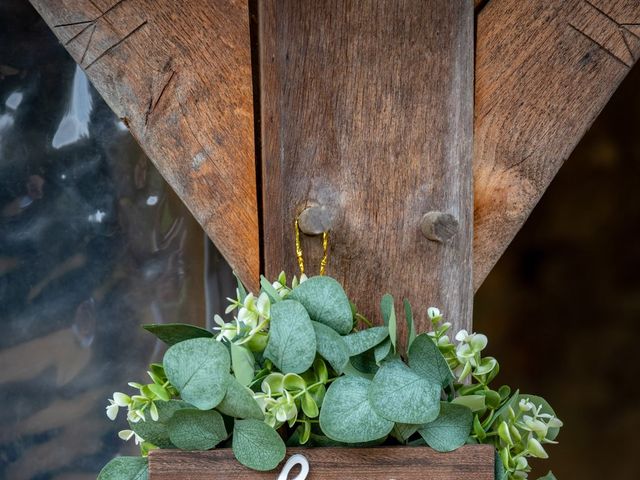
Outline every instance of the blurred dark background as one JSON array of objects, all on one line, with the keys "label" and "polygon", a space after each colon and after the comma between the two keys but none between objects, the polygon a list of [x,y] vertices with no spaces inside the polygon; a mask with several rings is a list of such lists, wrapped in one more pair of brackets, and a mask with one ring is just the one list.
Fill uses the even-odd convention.
[{"label": "blurred dark background", "polygon": [[560,445],[549,447],[550,460],[537,464],[540,476],[550,467],[560,479],[640,479],[640,464],[635,456],[640,443],[637,439],[640,428],[640,388],[634,373],[640,350],[636,336],[640,319],[640,67],[634,68],[558,174],[522,229],[475,296],[474,328],[490,336],[489,353],[497,357],[501,365],[501,373],[496,381],[520,387],[523,392],[540,394],[548,399],[565,425],[559,437]]}]

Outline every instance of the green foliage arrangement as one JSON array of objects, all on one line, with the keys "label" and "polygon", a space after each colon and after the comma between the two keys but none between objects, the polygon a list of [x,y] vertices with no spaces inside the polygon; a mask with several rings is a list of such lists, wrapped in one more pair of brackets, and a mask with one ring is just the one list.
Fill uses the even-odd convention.
[{"label": "green foliage arrangement", "polygon": [[[544,445],[554,443],[562,423],[544,399],[502,386],[495,390],[489,386],[500,370],[495,358],[481,356],[488,342],[485,335],[459,331],[452,341],[448,335],[451,326],[436,308],[427,309],[433,331],[417,334],[410,304],[404,301],[406,355],[401,354],[393,297],[384,294],[381,303],[384,326],[374,326],[354,308],[338,281],[326,276],[294,278],[289,287],[283,273],[273,284],[262,277],[260,295],[248,294],[240,282],[226,314],[236,314],[230,323],[216,315],[214,332],[184,324],[148,325],[144,327],[169,346],[161,364],[152,364],[148,372],[151,384],[129,383],[138,393],[131,395],[115,392],[107,407],[108,418],[115,419],[120,408],[126,408],[130,429],[118,433],[123,440],[134,439],[140,446],[143,457],[154,448],[202,450],[231,446],[238,461],[249,468],[265,471],[274,469],[284,458],[286,445],[329,446],[342,445],[361,446],[387,444],[425,445],[445,453],[466,444],[485,443],[496,447],[496,479],[526,479],[531,469],[527,458],[548,458]],[[147,477],[147,459],[138,457],[117,457],[104,467],[98,479],[141,480]],[[555,478],[551,472],[544,479]]]}]

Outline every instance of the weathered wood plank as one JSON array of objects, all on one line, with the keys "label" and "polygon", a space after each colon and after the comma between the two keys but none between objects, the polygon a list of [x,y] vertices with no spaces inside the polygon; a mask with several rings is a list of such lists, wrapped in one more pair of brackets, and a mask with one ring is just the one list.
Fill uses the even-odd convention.
[{"label": "weathered wood plank", "polygon": [[240,0],[181,1],[161,0],[30,0],[82,68],[116,114],[123,119],[145,151],[211,237],[218,248],[245,282],[256,288],[259,270],[259,252],[249,23],[247,2]]},{"label": "weathered wood plank", "polygon": [[479,13],[477,28],[474,143],[475,228],[474,251],[474,285],[477,289],[527,218],[559,168],[600,112],[640,54],[640,2],[636,0],[548,0],[544,1],[492,0]]},{"label": "weathered wood plank", "polygon": [[[451,453],[439,453],[425,447],[332,448],[288,449],[288,456],[299,452],[306,456],[310,464],[310,471],[307,480],[387,480],[391,478],[398,480],[494,480],[494,448],[488,445],[465,446]],[[222,449],[203,452],[184,452],[173,450],[153,450],[149,457],[149,480],[200,480],[223,479],[250,480],[273,480],[282,467],[273,472],[256,472],[248,469],[239,464],[229,449]]]},{"label": "weathered wood plank", "polygon": [[[397,299],[408,298],[415,306],[422,322],[427,305],[438,305],[459,328],[469,327],[471,319],[471,260],[472,204],[471,163],[473,47],[473,1],[436,0],[427,9],[422,1],[373,0],[356,2],[328,1],[270,1],[259,2],[260,42],[264,238],[266,274],[275,275],[283,268],[291,274],[297,270],[293,231],[294,218],[308,205],[322,205],[332,217],[328,274],[339,279],[365,315],[378,318],[377,303],[382,293],[391,292]],[[431,210],[453,215],[458,224],[456,235],[441,244],[424,238],[420,230],[422,216]],[[322,246],[318,237],[305,237],[303,243],[310,272],[316,274]]]}]

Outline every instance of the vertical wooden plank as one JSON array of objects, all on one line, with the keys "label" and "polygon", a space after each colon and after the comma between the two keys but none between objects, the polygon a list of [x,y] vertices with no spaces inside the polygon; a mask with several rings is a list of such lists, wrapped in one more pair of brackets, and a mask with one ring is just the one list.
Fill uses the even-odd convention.
[{"label": "vertical wooden plank", "polygon": [[260,257],[259,252],[251,61],[248,6],[245,0],[43,0],[31,0],[31,2],[116,114],[123,120],[151,160],[207,232],[223,255],[244,281],[254,289],[258,286]]},{"label": "vertical wooden plank", "polygon": [[[471,280],[472,196],[471,166],[473,43],[473,1],[435,0],[427,4],[418,0],[317,1],[269,0],[259,2],[264,242],[266,274],[274,276],[282,269],[297,274],[293,232],[294,218],[308,205],[322,205],[332,218],[328,273],[341,281],[362,312],[377,319],[380,294],[390,292],[399,300],[406,297],[414,304],[422,321],[429,305],[439,306],[457,328],[470,327],[472,295]],[[440,243],[426,239],[421,232],[421,218],[428,212],[442,212],[455,218],[445,226],[452,237]],[[307,236],[303,243],[311,273],[317,272],[321,241]]]}]

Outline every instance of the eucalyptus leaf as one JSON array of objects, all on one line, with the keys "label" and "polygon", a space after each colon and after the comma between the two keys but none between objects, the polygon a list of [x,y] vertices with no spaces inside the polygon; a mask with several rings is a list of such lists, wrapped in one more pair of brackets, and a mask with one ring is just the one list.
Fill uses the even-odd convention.
[{"label": "eucalyptus leaf", "polygon": [[98,480],[148,480],[148,464],[146,458],[126,456],[121,456],[113,459],[101,470],[98,476]]},{"label": "eucalyptus leaf", "polygon": [[369,393],[369,397],[371,404],[378,415],[391,421],[399,423],[418,424],[424,424],[435,420],[440,410],[441,385],[421,376],[412,370],[399,360],[394,360],[383,363],[373,379]]},{"label": "eucalyptus leaf", "polygon": [[220,404],[216,407],[218,411],[228,416],[241,419],[250,418],[261,420],[265,417],[260,407],[254,398],[251,390],[245,386],[241,384],[234,378],[230,376],[227,387],[226,393]]},{"label": "eucalyptus leaf", "polygon": [[431,337],[428,334],[424,333],[417,336],[411,345],[408,352],[408,364],[417,373],[426,378],[443,386],[447,386],[454,380],[454,376],[445,359]]},{"label": "eucalyptus leaf", "polygon": [[380,326],[378,327],[371,327],[342,337],[347,347],[350,356],[355,356],[373,348],[385,340],[389,335],[389,329],[385,326]]},{"label": "eucalyptus leaf", "polygon": [[468,437],[471,431],[473,420],[473,415],[470,409],[464,406],[445,402],[441,402],[440,411],[439,415],[434,421],[422,426],[418,431],[429,446],[435,450],[442,452],[447,452],[452,451],[465,444]]},{"label": "eucalyptus leaf", "polygon": [[411,424],[396,423],[392,431],[392,435],[401,442],[406,442],[411,436],[417,432],[421,425]]},{"label": "eucalyptus leaf", "polygon": [[332,328],[341,335],[346,335],[353,329],[353,317],[350,303],[342,287],[335,279],[325,276],[316,276],[308,279],[292,290],[287,298],[300,302],[308,312],[311,319],[317,322],[322,323]]},{"label": "eucalyptus leaf", "polygon": [[397,348],[397,323],[394,305],[394,301],[393,297],[389,294],[385,294],[381,300],[381,307],[384,324],[388,327],[389,331],[389,335],[393,348],[394,353]]},{"label": "eucalyptus leaf", "polygon": [[161,448],[170,448],[174,446],[170,441],[168,429],[168,422],[176,411],[183,409],[191,409],[194,407],[188,403],[181,400],[172,400],[168,401],[156,401],[155,403],[158,413],[158,420],[155,421],[149,418],[145,421],[133,422],[129,422],[130,429],[145,440]]},{"label": "eucalyptus leaf", "polygon": [[410,302],[406,299],[404,299],[405,320],[407,325],[407,348],[410,348],[414,341],[416,337],[416,331],[414,321],[413,314]]},{"label": "eucalyptus leaf", "polygon": [[169,348],[165,354],[163,362],[164,369],[169,381],[180,393],[182,399],[202,410],[208,410],[218,405],[226,393],[230,367],[230,360],[228,351],[224,345],[214,339],[197,338],[181,342]]},{"label": "eucalyptus leaf", "polygon": [[336,331],[324,324],[316,322],[312,322],[316,337],[316,344],[318,353],[327,361],[338,374],[342,373],[349,359],[349,353],[345,342],[342,337]]},{"label": "eucalyptus leaf", "polygon": [[350,364],[357,370],[365,374],[369,374],[374,375],[378,370],[378,365],[376,362],[374,350],[368,350],[358,355],[352,356],[350,359]]},{"label": "eucalyptus leaf", "polygon": [[302,304],[294,300],[284,300],[271,306],[271,315],[269,337],[264,356],[272,361],[282,373],[303,373],[312,366],[316,353],[316,338],[314,329],[308,314]]},{"label": "eucalyptus leaf", "polygon": [[343,376],[334,381],[327,391],[320,413],[319,423],[321,429],[326,436],[339,442],[350,443],[368,442],[387,436],[393,427],[393,422],[383,418],[374,410],[369,401],[369,392],[371,385],[371,381],[360,377],[350,376]]},{"label": "eucalyptus leaf", "polygon": [[376,346],[374,350],[374,356],[376,364],[380,365],[382,361],[388,358],[392,347],[391,342],[389,338],[387,338],[381,343]]},{"label": "eucalyptus leaf", "polygon": [[266,471],[273,470],[284,459],[286,451],[285,445],[282,439],[276,431],[265,423],[261,421],[253,419],[248,419],[244,420],[236,420],[233,433],[232,448],[236,459],[242,464],[249,468],[260,471]]},{"label": "eucalyptus leaf", "polygon": [[508,475],[506,469],[497,449],[495,452],[495,459],[494,468],[495,480],[508,480]]},{"label": "eucalyptus leaf", "polygon": [[177,411],[169,421],[168,426],[171,442],[177,447],[184,450],[208,450],[213,448],[228,437],[222,416],[217,411],[213,410],[204,411],[195,409],[185,409]]},{"label": "eucalyptus leaf", "polygon": [[[354,367],[350,360],[344,367],[343,375],[346,375],[359,377],[367,379],[371,381],[376,373],[369,373],[361,371]],[[359,357],[353,357],[355,359]]]},{"label": "eucalyptus leaf", "polygon": [[232,342],[231,341],[230,346],[231,362],[233,373],[237,381],[243,385],[248,386],[253,380],[255,372],[255,361],[253,353],[242,345],[237,345]]},{"label": "eucalyptus leaf", "polygon": [[212,332],[196,326],[188,324],[176,323],[169,323],[167,324],[149,324],[143,325],[144,329],[153,334],[167,345],[171,346],[183,341],[198,338],[211,338],[214,336]]}]

